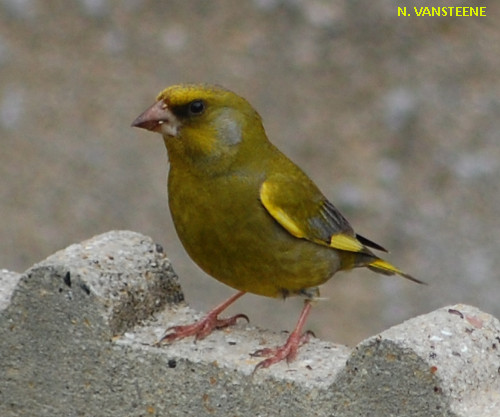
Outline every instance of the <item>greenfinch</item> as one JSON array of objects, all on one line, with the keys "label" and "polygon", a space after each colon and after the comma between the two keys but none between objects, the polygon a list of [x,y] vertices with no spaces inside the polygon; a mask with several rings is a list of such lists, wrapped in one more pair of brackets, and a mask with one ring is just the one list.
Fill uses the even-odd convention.
[{"label": "greenfinch", "polygon": [[268,140],[259,114],[245,99],[220,86],[203,84],[181,84],[166,88],[157,97],[157,101],[134,121],[132,126],[159,133],[163,136],[170,163],[168,178],[169,207],[178,236],[191,258],[208,274],[239,292],[215,308],[193,325],[169,327],[159,344],[191,336],[201,340],[215,329],[233,325],[242,314],[223,319],[217,316],[246,292],[269,297],[305,296],[305,304],[295,329],[282,347],[261,349],[256,355],[267,356],[256,368],[265,368],[282,360],[293,361],[299,347],[308,340],[309,333],[302,330],[311,308],[311,301],[319,296],[318,286],[326,282],[338,271],[361,267],[386,275],[396,274],[416,282],[421,282],[374,254],[372,250],[386,251],[383,247],[356,233],[342,214],[322,193],[310,178]]}]

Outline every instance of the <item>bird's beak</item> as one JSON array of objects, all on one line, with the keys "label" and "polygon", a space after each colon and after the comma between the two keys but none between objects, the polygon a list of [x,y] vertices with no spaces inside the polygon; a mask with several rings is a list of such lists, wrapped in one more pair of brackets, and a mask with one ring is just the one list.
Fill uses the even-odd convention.
[{"label": "bird's beak", "polygon": [[131,126],[145,129],[151,131],[161,133],[170,136],[177,136],[179,124],[177,117],[171,112],[166,103],[162,100],[160,100],[147,109],[134,120]]}]

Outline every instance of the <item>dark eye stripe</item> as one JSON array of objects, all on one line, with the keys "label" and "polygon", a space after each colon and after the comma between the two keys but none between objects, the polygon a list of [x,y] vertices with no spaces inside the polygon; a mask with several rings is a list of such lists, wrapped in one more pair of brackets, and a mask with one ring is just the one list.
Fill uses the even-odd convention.
[{"label": "dark eye stripe", "polygon": [[172,111],[177,117],[182,118],[187,118],[199,115],[203,113],[206,107],[206,105],[204,101],[200,99],[196,99],[186,104],[172,107]]}]

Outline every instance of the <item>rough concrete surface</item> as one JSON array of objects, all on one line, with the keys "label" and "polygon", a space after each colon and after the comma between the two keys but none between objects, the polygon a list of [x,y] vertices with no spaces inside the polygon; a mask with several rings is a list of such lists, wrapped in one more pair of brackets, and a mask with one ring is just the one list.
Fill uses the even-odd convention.
[{"label": "rough concrete surface", "polygon": [[199,315],[184,304],[177,278],[161,248],[149,238],[133,232],[120,231],[103,234],[54,254],[21,275],[1,270],[0,318],[0,413],[3,417],[20,416],[331,416],[339,417],[438,416],[497,417],[500,404],[500,324],[497,319],[471,306],[456,304],[404,322],[364,341],[352,349],[313,338],[299,353],[297,360],[289,364],[281,363],[251,375],[257,359],[249,355],[253,350],[282,342],[286,335],[255,328],[243,323],[225,331],[219,331],[196,343],[189,339],[158,348],[154,345],[167,326],[191,321]]}]

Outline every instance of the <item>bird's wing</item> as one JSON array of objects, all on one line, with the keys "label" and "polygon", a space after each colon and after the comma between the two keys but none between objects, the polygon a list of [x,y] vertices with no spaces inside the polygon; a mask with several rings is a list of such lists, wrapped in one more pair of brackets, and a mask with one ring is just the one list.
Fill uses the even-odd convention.
[{"label": "bird's wing", "polygon": [[361,262],[349,266],[365,266],[376,272],[388,275],[397,274],[415,282],[423,284],[425,283],[405,273],[395,266],[373,254],[369,248],[380,250],[387,252],[383,247],[362,236],[355,234],[351,226],[334,205],[327,200],[312,181],[304,174],[295,178],[278,174],[270,177],[263,182],[260,189],[260,201],[269,214],[285,229],[293,236],[309,240],[318,244],[361,255]]},{"label": "bird's wing", "polygon": [[304,175],[293,177],[276,174],[263,181],[260,190],[260,201],[269,214],[283,227],[291,234],[296,237],[306,239],[322,245],[345,251],[371,254],[367,246],[384,251],[382,247],[361,236],[356,235],[348,222],[333,204],[327,200],[312,181]]}]

